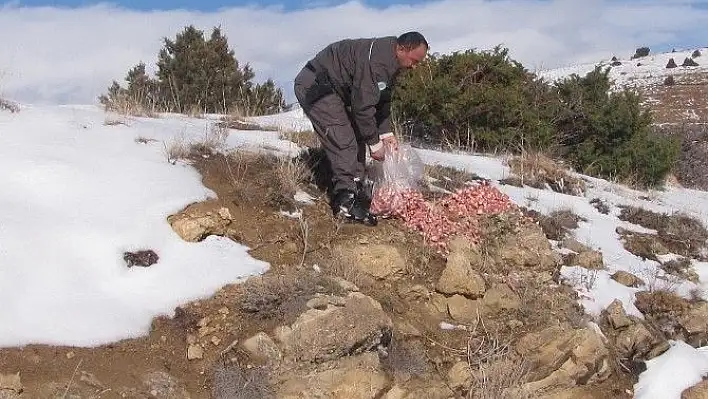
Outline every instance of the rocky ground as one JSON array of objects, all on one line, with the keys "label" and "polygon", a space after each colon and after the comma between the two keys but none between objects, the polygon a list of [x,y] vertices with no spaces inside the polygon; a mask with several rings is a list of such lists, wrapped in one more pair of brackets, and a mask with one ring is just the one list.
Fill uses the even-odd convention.
[{"label": "rocky ground", "polygon": [[[648,316],[644,321],[626,314],[619,303],[612,304],[597,324],[586,317],[578,305],[575,291],[559,281],[559,268],[565,263],[579,264],[589,269],[603,268],[602,255],[567,237],[562,242],[569,255],[554,251],[548,238],[561,238],[563,225],[523,209],[484,218],[484,241],[476,246],[454,239],[447,259],[437,254],[416,235],[403,229],[396,220],[384,220],[375,228],[336,222],[330,215],[323,192],[308,180],[306,165],[244,153],[224,156],[201,150],[190,155],[206,186],[218,193],[218,199],[190,205],[167,221],[186,241],[198,241],[211,234],[227,236],[250,247],[252,255],[273,265],[265,275],[225,287],[209,298],[184,304],[170,317],[155,318],[149,335],[92,349],[38,345],[0,351],[0,398],[343,398],[391,399],[504,398],[629,398],[646,361],[668,350],[667,339],[679,337],[696,346],[706,343],[708,307],[703,301],[683,299],[664,291],[647,291],[638,296],[637,307]],[[306,206],[291,199],[299,188],[308,192],[315,200]],[[638,277],[625,272],[612,277],[627,286],[638,285]],[[464,183],[466,175],[450,171],[447,190]],[[284,214],[300,209],[301,217]],[[435,169],[438,178],[447,171]]]}]

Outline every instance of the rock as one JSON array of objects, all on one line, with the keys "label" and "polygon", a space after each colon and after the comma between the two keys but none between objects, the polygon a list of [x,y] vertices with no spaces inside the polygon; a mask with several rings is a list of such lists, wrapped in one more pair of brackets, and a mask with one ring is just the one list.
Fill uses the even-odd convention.
[{"label": "rock", "polygon": [[198,205],[179,214],[168,217],[168,222],[179,236],[186,241],[193,242],[197,242],[202,240],[209,235],[217,235],[222,236],[226,234],[229,225],[233,219],[229,212],[228,208],[222,207],[215,211],[203,211]]},{"label": "rock", "polygon": [[347,355],[362,353],[376,348],[380,345],[386,346],[390,344],[393,325],[391,320],[382,309],[381,305],[372,298],[355,291],[344,298],[344,306],[329,305],[325,310],[311,309],[300,315],[291,327],[292,332],[283,339],[287,352],[299,360],[322,362],[335,359]]},{"label": "rock", "polygon": [[297,375],[289,377],[279,388],[277,398],[298,399],[318,399],[322,398],[335,399],[372,399],[381,397],[388,384],[388,380],[380,366],[377,353],[367,353],[356,356],[342,358],[327,366],[326,370],[313,373],[308,373],[303,376]]},{"label": "rock", "polygon": [[690,335],[708,332],[708,302],[703,302],[698,305],[693,307],[680,318],[680,324],[686,331]]},{"label": "rock", "polygon": [[354,247],[343,253],[350,252],[353,262],[359,270],[377,279],[398,278],[403,275],[406,268],[406,261],[398,249],[394,246],[382,244],[372,244],[370,245],[363,245]]},{"label": "rock", "polygon": [[609,353],[604,345],[601,337],[593,330],[589,328],[566,330],[557,326],[553,326],[539,332],[529,334],[521,338],[517,344],[516,350],[532,367],[529,377],[529,383],[524,384],[523,390],[529,392],[536,392],[550,388],[567,387],[602,382],[610,376],[611,372],[609,360]]},{"label": "rock", "polygon": [[510,269],[516,270],[524,268],[532,268],[555,271],[557,265],[561,264],[561,256],[552,247],[540,226],[536,224],[529,224],[521,227],[520,231],[512,235],[506,236],[501,246],[492,254],[494,258],[494,263],[498,265],[505,265]]},{"label": "rock", "polygon": [[488,290],[481,301],[484,307],[493,312],[496,312],[504,310],[512,310],[519,309],[520,305],[520,298],[507,284],[495,284]]},{"label": "rock", "polygon": [[628,326],[632,324],[632,320],[628,317],[620,300],[616,299],[607,307],[606,312],[608,321],[614,329],[620,329]]},{"label": "rock", "polygon": [[396,334],[400,334],[404,336],[418,337],[422,336],[421,332],[414,326],[410,322],[403,320],[395,323]]},{"label": "rock", "polygon": [[158,399],[190,399],[191,397],[180,382],[174,377],[162,371],[154,371],[146,374],[142,377],[142,381],[150,395],[151,398]]},{"label": "rock", "polygon": [[450,295],[458,294],[467,296],[474,299],[482,296],[486,290],[486,283],[484,279],[473,267],[473,265],[482,265],[481,255],[474,249],[468,241],[460,238],[454,238],[449,245],[450,253],[447,259],[447,264],[437,284],[437,291]]},{"label": "rock", "polygon": [[454,392],[443,382],[426,381],[426,383],[419,387],[413,387],[407,391],[409,391],[408,395],[403,398],[405,399],[450,399],[455,397]]},{"label": "rock", "polygon": [[309,300],[306,304],[307,307],[313,309],[318,309],[322,310],[327,308],[328,305],[343,306],[345,305],[345,299],[341,297],[332,295],[325,295],[323,296],[318,296]]},{"label": "rock", "polygon": [[708,380],[704,380],[697,384],[683,391],[681,395],[681,399],[708,399]]},{"label": "rock", "polygon": [[190,344],[187,349],[187,359],[190,360],[202,359],[203,357],[203,348],[198,344]]},{"label": "rock", "polygon": [[561,245],[566,248],[571,250],[577,253],[583,253],[581,252],[591,251],[591,248],[581,243],[575,239],[570,237],[568,237],[563,240]]},{"label": "rock", "polygon": [[258,359],[264,360],[270,363],[276,363],[280,361],[282,357],[281,351],[269,336],[265,332],[260,332],[242,343],[243,346],[250,355]]},{"label": "rock", "polygon": [[333,280],[338,284],[340,288],[346,292],[357,292],[360,290],[359,289],[355,284],[348,281],[340,277],[333,277]]},{"label": "rock", "polygon": [[406,395],[406,391],[399,386],[398,385],[394,385],[386,394],[383,399],[404,399]]},{"label": "rock", "polygon": [[123,258],[128,268],[135,266],[144,267],[148,267],[158,262],[159,256],[152,250],[142,250],[135,252],[124,252]]},{"label": "rock", "polygon": [[591,270],[600,270],[604,269],[604,265],[602,253],[598,251],[594,250],[590,250],[576,254],[569,254],[569,264],[574,265],[578,265],[584,268]]},{"label": "rock", "polygon": [[621,284],[628,287],[638,287],[644,285],[644,281],[633,274],[625,271],[618,271],[613,274],[611,278]]},{"label": "rock", "polygon": [[447,300],[447,312],[452,319],[460,323],[471,324],[478,320],[482,312],[482,308],[480,305],[481,300],[472,300],[460,295],[455,295]]},{"label": "rock", "polygon": [[15,374],[0,374],[0,399],[11,399],[20,398],[20,396],[23,392],[24,388],[21,382],[21,380],[19,372]]},{"label": "rock", "polygon": [[[619,356],[624,359],[637,360],[649,360],[664,352],[652,351],[666,341],[662,339],[658,338],[648,330],[648,328],[641,323],[634,323],[619,333],[615,340],[615,346]],[[668,345],[664,348],[668,349]]]},{"label": "rock", "polygon": [[83,370],[81,372],[80,381],[85,384],[91,387],[102,390],[106,388],[104,384],[95,377],[96,376],[91,373]]},{"label": "rock", "polygon": [[447,375],[448,384],[452,390],[456,391],[461,390],[468,390],[472,383],[472,370],[469,364],[466,362],[461,361],[452,366]]},{"label": "rock", "polygon": [[598,399],[597,387],[581,386],[566,389],[561,389],[544,395],[539,397],[539,399]]}]

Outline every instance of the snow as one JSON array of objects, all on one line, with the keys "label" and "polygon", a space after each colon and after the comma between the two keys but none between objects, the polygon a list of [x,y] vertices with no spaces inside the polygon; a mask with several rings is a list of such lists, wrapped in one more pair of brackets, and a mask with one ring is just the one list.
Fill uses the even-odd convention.
[{"label": "snow", "polygon": [[[221,237],[209,237],[201,243],[185,243],[170,227],[165,218],[191,203],[214,197],[214,193],[201,185],[201,176],[189,165],[168,163],[160,142],[137,144],[134,139],[143,136],[165,141],[178,134],[197,140],[202,132],[198,122],[174,119],[135,120],[131,126],[103,126],[104,113],[92,107],[27,107],[17,114],[0,112],[0,301],[0,346],[14,346],[34,343],[88,346],[98,345],[145,334],[154,315],[172,315],[175,307],[187,301],[211,295],[222,286],[266,271],[270,265],[250,257],[245,246]],[[122,252],[151,248],[159,255],[159,262],[148,268],[126,268]],[[237,145],[253,141],[237,135],[229,141]],[[265,137],[257,142],[270,142],[273,138]]]},{"label": "snow", "polygon": [[697,349],[681,341],[672,341],[670,349],[660,356],[646,362],[647,370],[641,374],[635,387],[635,399],[660,399],[680,398],[683,391],[702,381],[703,377],[708,374],[708,347],[699,348]]}]

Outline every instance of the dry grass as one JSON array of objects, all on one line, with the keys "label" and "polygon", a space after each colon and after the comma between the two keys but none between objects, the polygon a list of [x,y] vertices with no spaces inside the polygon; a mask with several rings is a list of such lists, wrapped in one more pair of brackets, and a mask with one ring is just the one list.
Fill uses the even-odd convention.
[{"label": "dry grass", "polygon": [[606,202],[605,202],[599,198],[594,198],[590,200],[590,204],[599,212],[606,215],[610,213],[610,209]]},{"label": "dry grass", "polygon": [[564,208],[552,212],[548,215],[544,215],[538,212],[529,209],[526,213],[539,222],[539,224],[547,238],[553,240],[562,241],[570,231],[578,227],[578,222],[587,220],[577,215],[569,208]]},{"label": "dry grass", "polygon": [[[538,188],[544,188],[548,186],[554,191],[566,194],[581,196],[584,194],[586,186],[583,180],[571,176],[568,172],[567,168],[543,154],[538,152],[527,152],[522,155],[511,158],[508,163],[512,172],[519,180],[520,184]],[[507,182],[513,184],[513,179]]]},{"label": "dry grass", "polygon": [[247,368],[243,368],[238,365],[231,364],[229,365],[219,365],[215,368],[213,376],[212,393],[212,398],[217,399],[268,399],[276,397],[274,390],[270,385],[270,371],[261,367]]},{"label": "dry grass", "polygon": [[438,187],[450,191],[455,191],[465,187],[470,182],[481,179],[480,177],[462,170],[437,164],[433,165],[424,165],[424,174],[434,180],[433,184]]},{"label": "dry grass", "polygon": [[321,144],[318,137],[314,131],[280,131],[280,139],[284,140],[288,140],[292,142],[301,147],[314,148],[319,148]]},{"label": "dry grass", "polygon": [[303,272],[297,273],[294,272],[280,275],[267,275],[249,278],[242,286],[242,294],[239,301],[238,306],[241,311],[261,320],[276,319],[282,324],[291,324],[306,308],[306,302],[318,293],[329,294],[340,294],[342,290],[335,282],[325,276],[319,275],[312,272]]},{"label": "dry grass", "polygon": [[189,144],[184,136],[180,136],[171,138],[168,143],[163,142],[164,150],[166,157],[168,162],[174,165],[177,161],[182,160],[188,159],[191,153],[191,149]]},{"label": "dry grass", "polygon": [[664,334],[667,339],[673,339],[682,334],[682,328],[678,321],[690,308],[690,303],[685,299],[672,292],[659,290],[654,292],[643,291],[636,294],[635,306],[645,315],[646,321],[656,329]]},{"label": "dry grass", "polygon": [[695,283],[699,283],[699,277],[695,270],[693,270],[690,259],[686,258],[681,258],[679,259],[672,260],[662,264],[661,267],[665,272],[678,277]]},{"label": "dry grass", "polygon": [[20,111],[20,107],[19,104],[10,101],[2,98],[0,98],[0,110],[8,111],[12,113],[16,113]]},{"label": "dry grass", "polygon": [[142,105],[146,103],[145,98],[143,98],[132,96],[120,96],[117,98],[113,98],[110,103],[105,105],[105,110],[114,112],[120,115],[125,116],[148,117],[152,118],[157,117],[157,110],[154,108],[148,108]]},{"label": "dry grass", "polygon": [[306,165],[297,158],[281,157],[277,161],[275,173],[278,180],[277,185],[279,188],[282,195],[291,199],[299,189],[302,183],[306,182],[309,177],[309,171]]},{"label": "dry grass", "polygon": [[382,361],[383,366],[397,381],[406,381],[412,377],[422,377],[428,372],[429,366],[424,345],[419,341],[415,340],[407,341],[394,339],[387,351],[387,355]]},{"label": "dry grass", "polygon": [[618,219],[639,225],[657,231],[657,240],[670,252],[684,256],[699,259],[704,258],[704,252],[706,248],[706,242],[708,239],[708,231],[704,225],[698,220],[685,214],[678,213],[670,215],[665,213],[661,214],[641,208],[632,206],[623,206]]},{"label": "dry grass", "polygon": [[527,379],[529,370],[523,359],[516,355],[512,349],[510,340],[501,340],[499,333],[493,333],[487,329],[483,319],[479,317],[468,341],[467,348],[467,361],[472,370],[471,386],[466,399],[529,398],[528,394],[521,388]]}]

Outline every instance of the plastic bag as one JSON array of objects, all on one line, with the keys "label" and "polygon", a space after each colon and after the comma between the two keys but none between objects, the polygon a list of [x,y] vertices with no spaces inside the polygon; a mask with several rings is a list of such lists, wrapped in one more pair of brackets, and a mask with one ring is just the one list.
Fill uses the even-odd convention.
[{"label": "plastic bag", "polygon": [[368,173],[374,182],[371,208],[370,211],[380,217],[386,217],[396,214],[396,211],[401,209],[405,200],[404,192],[419,191],[424,172],[424,164],[414,149],[409,145],[399,145],[397,149],[387,146],[385,148],[385,158],[383,162],[376,162]]}]

